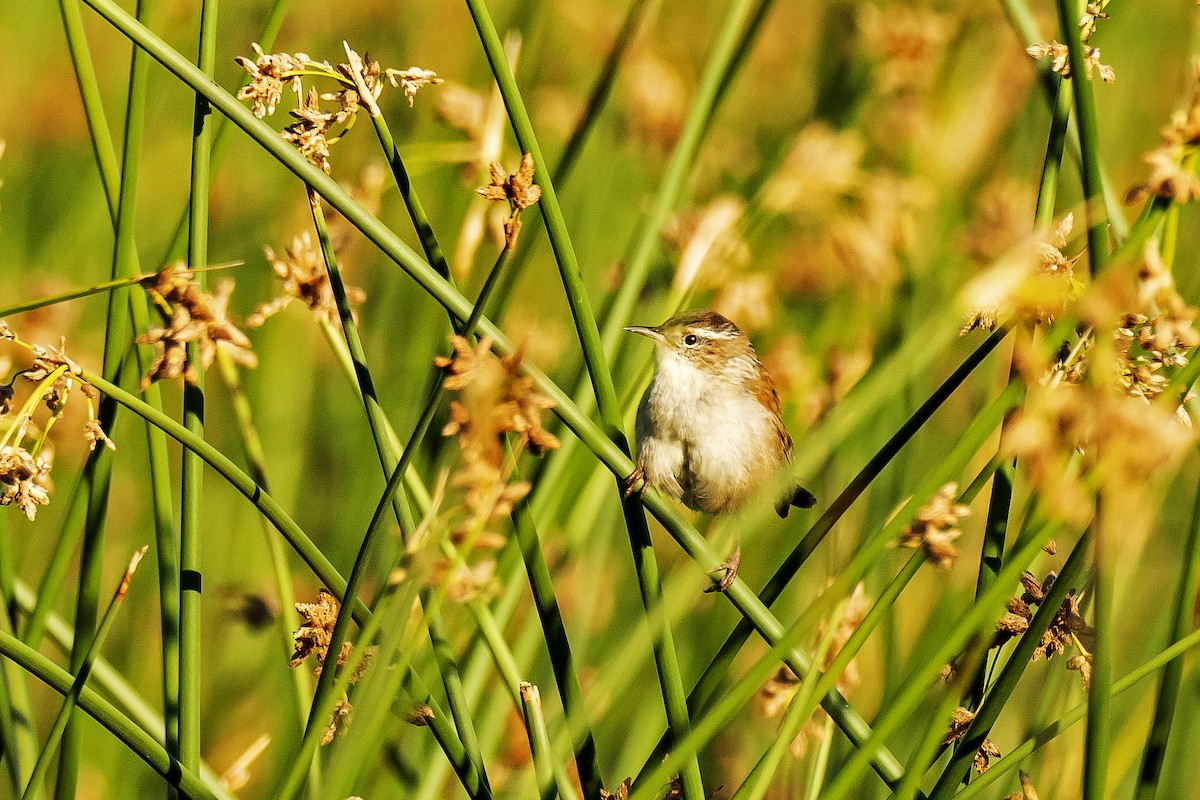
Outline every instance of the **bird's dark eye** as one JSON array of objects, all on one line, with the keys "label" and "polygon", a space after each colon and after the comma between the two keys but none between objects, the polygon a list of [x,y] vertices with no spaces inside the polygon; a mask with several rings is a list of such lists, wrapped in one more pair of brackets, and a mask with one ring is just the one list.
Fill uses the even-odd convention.
[{"label": "bird's dark eye", "polygon": [[689,334],[684,337],[684,341],[685,345],[690,346],[694,346],[698,341],[698,337],[694,334]]}]

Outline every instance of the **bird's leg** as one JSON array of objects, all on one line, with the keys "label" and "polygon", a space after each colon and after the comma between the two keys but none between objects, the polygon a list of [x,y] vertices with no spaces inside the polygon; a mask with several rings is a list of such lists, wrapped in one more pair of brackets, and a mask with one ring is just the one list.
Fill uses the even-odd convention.
[{"label": "bird's leg", "polygon": [[739,534],[733,554],[709,574],[715,579],[713,585],[705,589],[705,593],[718,592],[726,592],[733,584],[737,576],[741,558],[740,536]]},{"label": "bird's leg", "polygon": [[642,466],[638,465],[629,475],[622,479],[623,492],[622,499],[627,501],[634,493],[641,495],[645,491],[647,484],[645,478],[645,472]]}]

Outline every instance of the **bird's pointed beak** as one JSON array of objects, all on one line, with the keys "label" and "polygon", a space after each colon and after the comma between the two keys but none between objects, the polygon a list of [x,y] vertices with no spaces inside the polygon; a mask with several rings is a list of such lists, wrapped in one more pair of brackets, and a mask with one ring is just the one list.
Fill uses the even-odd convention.
[{"label": "bird's pointed beak", "polygon": [[659,342],[666,342],[665,337],[657,327],[643,326],[627,326],[623,330],[645,336]]}]

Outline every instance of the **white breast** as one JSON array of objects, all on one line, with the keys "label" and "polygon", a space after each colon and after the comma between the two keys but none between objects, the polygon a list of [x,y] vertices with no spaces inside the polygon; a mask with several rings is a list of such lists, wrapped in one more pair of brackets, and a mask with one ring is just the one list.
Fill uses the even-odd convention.
[{"label": "white breast", "polygon": [[[738,505],[769,480],[778,466],[767,443],[777,436],[772,415],[737,383],[722,381],[700,372],[688,361],[669,351],[661,353],[657,373],[644,401],[658,422],[652,433],[659,446],[669,446],[674,451],[675,481],[656,479],[651,470],[647,470],[651,482],[664,487],[672,483],[671,492],[693,509],[714,513]],[[644,422],[638,435],[650,434]],[[655,466],[666,467],[665,459],[660,458]]]}]

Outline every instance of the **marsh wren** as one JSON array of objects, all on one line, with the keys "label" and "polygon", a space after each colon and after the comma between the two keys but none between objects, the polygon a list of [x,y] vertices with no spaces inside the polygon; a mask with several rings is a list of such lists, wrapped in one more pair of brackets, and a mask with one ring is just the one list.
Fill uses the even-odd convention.
[{"label": "marsh wren", "polygon": [[[712,514],[727,514],[736,510],[761,489],[777,480],[777,473],[788,464],[793,442],[781,418],[781,402],[773,380],[757,357],[748,337],[731,321],[712,310],[679,314],[658,327],[632,326],[624,329],[655,340],[657,366],[654,378],[641,400],[636,421],[637,467],[626,483],[630,490],[644,480],[694,510]],[[785,518],[791,505],[805,509],[816,504],[813,494],[791,482],[776,503],[777,514]]]}]

